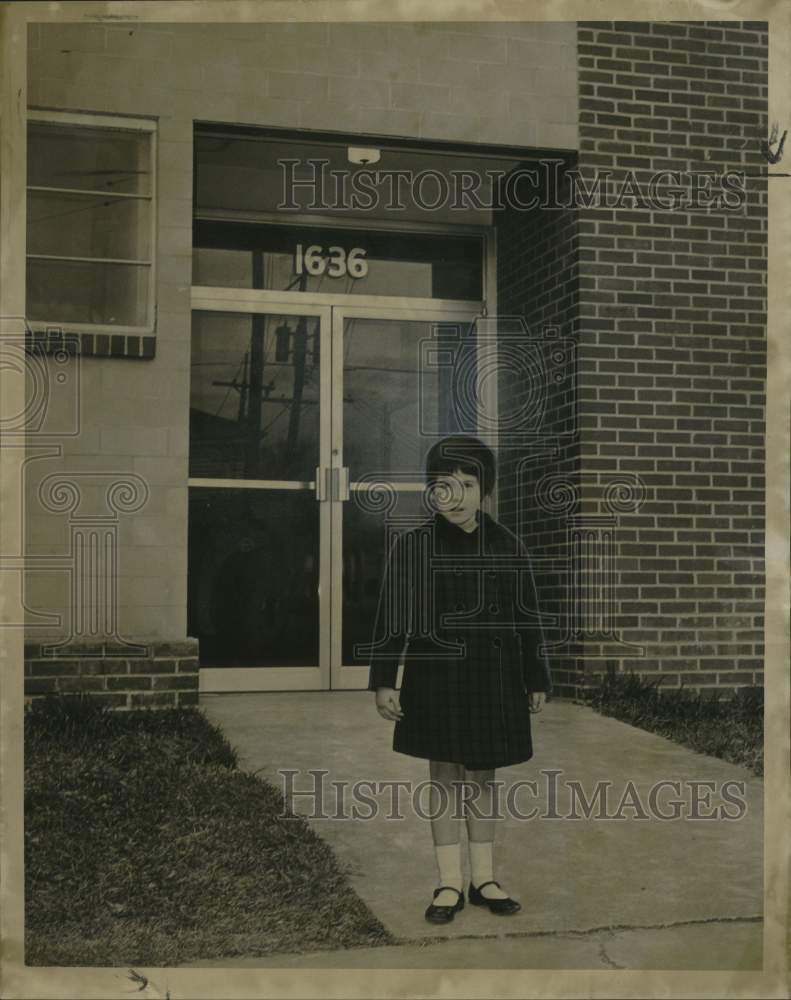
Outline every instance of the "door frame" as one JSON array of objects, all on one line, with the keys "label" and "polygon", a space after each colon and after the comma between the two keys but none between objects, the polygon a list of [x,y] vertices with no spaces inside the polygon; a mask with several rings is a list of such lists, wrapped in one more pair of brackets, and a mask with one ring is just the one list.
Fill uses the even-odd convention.
[{"label": "door frame", "polygon": [[[435,322],[469,322],[487,313],[486,303],[455,300],[280,291],[206,286],[191,287],[191,312],[229,312],[316,316],[320,325],[320,402],[319,463],[314,480],[301,482],[188,478],[188,487],[314,490],[319,506],[319,664],[315,667],[200,667],[199,690],[206,693],[257,691],[314,691],[363,689],[367,687],[368,667],[342,664],[342,543],[343,501],[333,496],[345,468],[341,462],[343,443],[343,332],[345,320],[355,318]],[[482,387],[490,412],[497,412],[496,384],[487,381]],[[423,485],[399,483],[399,488],[416,489]],[[487,253],[486,272],[493,264]]]},{"label": "door frame", "polygon": [[[188,488],[243,489],[313,490],[318,505],[319,563],[318,582],[319,645],[317,666],[247,667],[199,667],[199,691],[209,693],[242,691],[323,690],[329,686],[330,676],[330,513],[326,489],[330,450],[331,364],[329,360],[331,341],[331,309],[293,296],[254,302],[242,296],[196,294],[199,290],[193,289],[190,312],[232,312],[317,317],[319,324],[320,349],[319,398],[320,418],[319,427],[318,466],[313,480],[305,481],[214,479],[187,477]],[[235,290],[219,289],[225,293]]]},{"label": "door frame", "polygon": [[[340,305],[332,308],[332,370],[334,375],[332,390],[331,449],[334,466],[340,471],[332,473],[334,479],[346,484],[344,492],[350,495],[357,488],[357,484],[349,480],[348,467],[336,460],[343,457],[343,357],[345,322],[350,319],[375,319],[410,322],[470,323],[482,314],[480,305],[454,303],[453,309],[437,308],[435,299],[431,308],[423,300],[418,308],[412,305],[397,310],[389,306],[347,305]],[[330,564],[331,628],[330,687],[334,690],[357,690],[366,688],[368,683],[369,666],[344,665],[342,653],[343,601],[343,504],[346,500],[342,497],[329,504],[330,509],[332,546],[337,548],[337,558],[333,557]],[[396,488],[401,491],[423,491],[424,482],[403,482],[399,480]],[[496,397],[488,400],[489,405],[497,405]],[[486,382],[487,393],[491,386]]]}]

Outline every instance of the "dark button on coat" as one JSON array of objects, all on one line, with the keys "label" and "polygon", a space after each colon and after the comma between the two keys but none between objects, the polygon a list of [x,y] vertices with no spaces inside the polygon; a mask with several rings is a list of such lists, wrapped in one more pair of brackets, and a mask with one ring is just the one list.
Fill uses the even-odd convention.
[{"label": "dark button on coat", "polygon": [[546,654],[542,652],[545,639],[539,620],[535,584],[527,549],[512,532],[481,511],[478,528],[469,534],[439,514],[396,538],[387,559],[374,630],[369,688],[395,687],[399,661],[404,653],[404,670],[400,698],[404,718],[394,725],[393,749],[420,758],[462,763],[471,769],[486,769],[524,762],[533,756],[528,692],[551,691],[552,681]]}]

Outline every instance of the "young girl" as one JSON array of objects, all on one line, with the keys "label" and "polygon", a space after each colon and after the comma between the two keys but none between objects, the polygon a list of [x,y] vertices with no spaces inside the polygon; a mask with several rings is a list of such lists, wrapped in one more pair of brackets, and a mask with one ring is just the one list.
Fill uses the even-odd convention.
[{"label": "young girl", "polygon": [[[369,687],[376,692],[376,708],[383,718],[394,722],[393,750],[428,760],[433,800],[429,806],[440,883],[424,916],[434,923],[449,923],[464,905],[460,827],[463,814],[468,836],[471,877],[469,901],[499,915],[511,915],[521,908],[494,879],[495,768],[525,762],[533,756],[529,712],[539,712],[551,687],[550,669],[541,648],[545,640],[537,616],[535,585],[526,549],[515,535],[480,509],[481,499],[493,491],[496,461],[491,450],[475,437],[456,434],[435,444],[427,457],[426,476],[433,517],[395,539],[386,564],[375,629]],[[406,647],[401,692],[395,690],[398,664]]]}]

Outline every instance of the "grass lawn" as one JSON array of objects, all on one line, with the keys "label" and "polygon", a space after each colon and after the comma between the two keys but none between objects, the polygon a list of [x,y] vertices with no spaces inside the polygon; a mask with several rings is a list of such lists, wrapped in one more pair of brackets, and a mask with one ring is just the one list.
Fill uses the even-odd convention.
[{"label": "grass lawn", "polygon": [[350,887],[330,848],[298,817],[286,814],[281,793],[273,786],[236,768],[236,755],[222,735],[198,709],[110,713],[83,697],[62,697],[47,704],[39,702],[25,720],[25,826],[26,962],[30,965],[173,965],[199,959],[385,944],[392,938]]},{"label": "grass lawn", "polygon": [[610,668],[600,684],[586,693],[585,701],[602,713],[666,737],[697,751],[748,767],[760,776],[763,772],[763,688],[743,688],[734,698],[727,700],[720,697],[716,689],[709,693],[694,693],[684,688],[658,689],[658,682],[641,678],[631,673],[619,674]]}]

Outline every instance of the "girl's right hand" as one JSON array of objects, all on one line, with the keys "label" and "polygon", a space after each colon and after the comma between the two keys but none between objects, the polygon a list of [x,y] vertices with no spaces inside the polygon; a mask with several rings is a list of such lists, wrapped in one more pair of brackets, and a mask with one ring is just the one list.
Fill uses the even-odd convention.
[{"label": "girl's right hand", "polygon": [[382,717],[389,721],[398,721],[403,718],[403,713],[401,709],[399,694],[395,689],[387,688],[377,688],[375,697],[377,710]]}]

